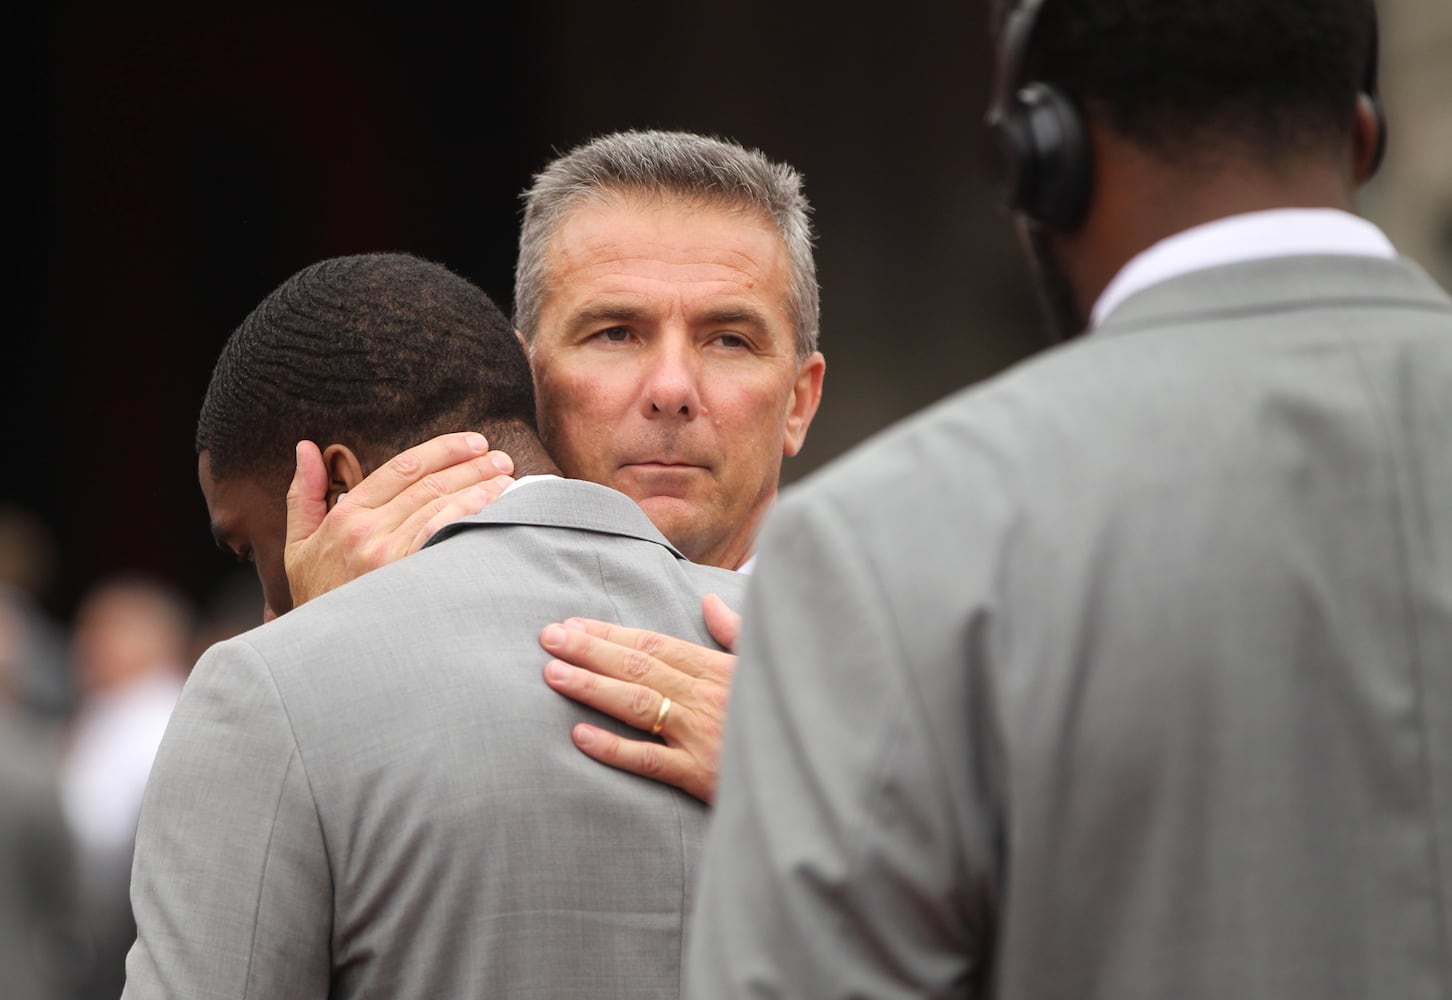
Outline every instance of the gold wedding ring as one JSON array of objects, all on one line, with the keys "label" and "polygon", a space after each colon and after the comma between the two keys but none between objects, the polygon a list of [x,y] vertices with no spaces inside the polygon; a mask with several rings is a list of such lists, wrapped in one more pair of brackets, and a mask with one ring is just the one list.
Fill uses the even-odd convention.
[{"label": "gold wedding ring", "polygon": [[667,719],[672,703],[670,698],[663,696],[661,704],[654,722],[649,731],[653,735],[659,735],[662,731]]}]

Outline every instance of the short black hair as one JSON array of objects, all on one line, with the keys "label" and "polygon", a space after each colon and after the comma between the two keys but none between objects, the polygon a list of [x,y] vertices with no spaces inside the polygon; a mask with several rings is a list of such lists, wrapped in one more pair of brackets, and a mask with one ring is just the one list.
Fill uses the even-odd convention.
[{"label": "short black hair", "polygon": [[1196,154],[1231,142],[1267,158],[1330,147],[1353,133],[1357,95],[1361,92],[1375,44],[1375,12],[1372,0],[1045,0],[1025,57],[1023,79],[1054,84],[1079,103],[1087,113],[1138,145],[1171,156]]},{"label": "short black hair", "polygon": [[506,316],[481,289],[441,265],[409,254],[383,253],[329,258],[295,273],[264,299],[232,333],[217,362],[201,409],[196,436],[197,453],[207,451],[214,478],[265,475],[291,468],[297,440],[344,444],[378,461],[439,433],[466,429],[484,432],[493,444],[535,424],[535,402],[528,360]]}]

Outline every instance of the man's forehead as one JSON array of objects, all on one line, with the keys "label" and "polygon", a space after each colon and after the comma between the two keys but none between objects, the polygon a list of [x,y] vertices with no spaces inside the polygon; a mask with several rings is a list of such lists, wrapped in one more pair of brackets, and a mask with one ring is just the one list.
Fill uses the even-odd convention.
[{"label": "man's forehead", "polygon": [[733,237],[732,243],[746,239],[779,254],[786,255],[786,242],[771,216],[758,206],[727,198],[687,197],[663,193],[624,193],[613,195],[609,193],[578,200],[561,214],[546,245],[546,259],[576,254],[628,232],[636,240],[656,237],[661,244],[671,242],[681,249],[682,237],[686,238],[685,247],[699,253],[720,248],[723,234]]},{"label": "man's forehead", "polygon": [[724,312],[759,310],[761,297],[784,301],[790,281],[790,257],[778,232],[758,219],[727,213],[641,215],[599,205],[597,211],[582,210],[562,225],[550,247],[550,277],[545,298],[573,313],[583,310],[623,312],[638,308],[644,299],[689,298],[693,305]]}]

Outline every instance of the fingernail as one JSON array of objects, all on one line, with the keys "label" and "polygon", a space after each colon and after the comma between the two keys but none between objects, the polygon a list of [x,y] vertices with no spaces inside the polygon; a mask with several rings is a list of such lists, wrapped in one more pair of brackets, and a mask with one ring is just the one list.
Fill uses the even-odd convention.
[{"label": "fingernail", "polygon": [[501,473],[511,473],[513,469],[513,464],[506,454],[500,453],[490,453],[489,459],[492,466]]},{"label": "fingernail", "polygon": [[545,671],[546,679],[555,682],[562,683],[568,680],[570,667],[556,660],[549,662],[546,666]]},{"label": "fingernail", "polygon": [[568,618],[564,624],[565,627],[572,630],[586,630],[586,625],[585,620],[578,618]]},{"label": "fingernail", "polygon": [[558,624],[550,624],[543,629],[542,636],[542,644],[549,649],[563,645],[565,638],[565,633],[563,628]]},{"label": "fingernail", "polygon": [[467,447],[475,451],[482,452],[487,449],[487,441],[482,435],[472,432],[465,435],[464,441]]},{"label": "fingernail", "polygon": [[595,734],[593,730],[588,727],[582,725],[576,727],[573,733],[576,744],[582,748],[591,746],[595,740]]}]

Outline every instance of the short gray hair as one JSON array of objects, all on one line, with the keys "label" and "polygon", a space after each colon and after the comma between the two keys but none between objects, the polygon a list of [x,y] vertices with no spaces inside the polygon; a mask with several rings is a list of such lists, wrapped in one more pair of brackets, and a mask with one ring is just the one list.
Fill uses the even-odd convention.
[{"label": "short gray hair", "polygon": [[515,274],[514,324],[528,343],[534,339],[549,278],[544,260],[547,246],[564,218],[581,202],[626,193],[694,199],[754,211],[770,219],[786,246],[791,264],[787,306],[794,328],[798,361],[804,360],[817,349],[820,310],[810,217],[811,207],[802,190],[802,175],[789,165],[770,161],[762,152],[722,139],[684,132],[624,131],[597,138],[550,162],[523,196],[525,205]]}]

